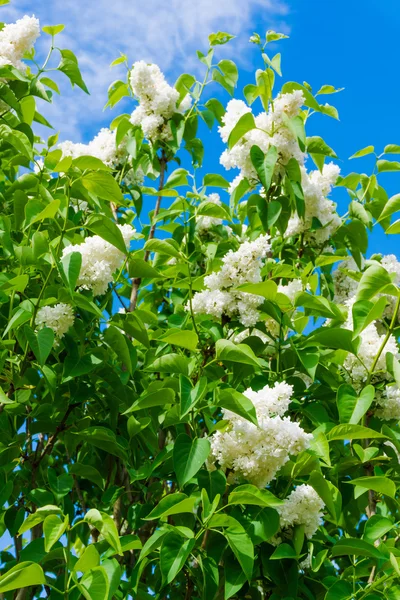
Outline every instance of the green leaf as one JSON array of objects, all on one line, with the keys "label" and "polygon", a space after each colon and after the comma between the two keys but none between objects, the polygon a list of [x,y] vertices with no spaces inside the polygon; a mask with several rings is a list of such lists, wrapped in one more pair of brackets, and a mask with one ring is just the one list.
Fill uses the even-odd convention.
[{"label": "green leaf", "polygon": [[172,515],[183,513],[193,513],[194,506],[196,502],[196,498],[192,497],[189,498],[186,494],[180,493],[176,493],[172,494],[169,494],[163,498],[161,500],[158,504],[143,520],[153,520],[166,517]]},{"label": "green leaf", "polygon": [[270,557],[270,561],[271,560],[294,559],[295,561],[298,557],[296,552],[293,547],[286,543],[283,543],[278,546]]},{"label": "green leaf", "polygon": [[77,462],[70,465],[69,468],[70,473],[94,483],[101,489],[103,489],[104,485],[103,479],[99,472],[95,467],[81,463]]},{"label": "green leaf", "polygon": [[[336,522],[337,518],[336,509],[334,498],[334,494],[332,492],[333,485],[329,481],[324,478],[322,474],[317,471],[313,471],[310,476],[307,484],[311,485],[324,502],[329,512]],[[335,488],[336,492],[339,491]]]},{"label": "green leaf", "polygon": [[[36,110],[36,105],[35,100],[33,96],[28,96],[21,99],[20,104],[23,120],[26,124],[32,125]],[[2,99],[7,99],[2,96]]]},{"label": "green leaf", "polygon": [[320,106],[316,99],[312,95],[308,88],[296,82],[288,82],[283,85],[281,92],[284,93],[290,93],[296,90],[301,90],[305,99],[304,105],[309,107],[318,112],[320,112]]},{"label": "green leaf", "polygon": [[45,541],[45,551],[49,553],[53,546],[59,539],[65,531],[68,525],[68,517],[66,517],[63,522],[57,515],[48,515],[45,519],[43,525],[43,530]]},{"label": "green leaf", "polygon": [[260,489],[253,485],[249,484],[245,484],[237,487],[229,494],[228,501],[229,506],[238,504],[245,505],[252,505],[262,507],[273,507],[282,505],[283,501],[274,496],[271,492],[265,489]]},{"label": "green leaf", "polygon": [[394,213],[400,210],[400,194],[397,194],[393,196],[388,200],[379,216],[378,222],[379,222],[389,217]]},{"label": "green leaf", "polygon": [[228,141],[228,148],[230,149],[234,147],[245,134],[252,130],[256,128],[256,124],[253,116],[250,111],[242,115],[232,130],[229,136]]},{"label": "green leaf", "polygon": [[385,556],[372,544],[360,539],[354,538],[344,538],[339,540],[338,540],[332,549],[331,556],[333,557],[347,555],[364,556],[379,559],[385,558]]},{"label": "green leaf", "polygon": [[193,389],[190,379],[181,374],[179,377],[180,397],[180,414],[181,418],[187,415],[204,395],[206,393],[207,385],[207,380],[205,377],[201,377],[197,382]]},{"label": "green leaf", "polygon": [[393,172],[400,171],[400,162],[397,161],[379,160],[377,162],[378,173],[387,172]]},{"label": "green leaf", "polygon": [[344,424],[333,427],[327,434],[328,441],[339,440],[364,439],[368,439],[385,438],[388,437],[376,431],[360,425]]},{"label": "green leaf", "polygon": [[62,24],[57,24],[59,25],[48,26],[44,26],[42,27],[42,31],[52,36],[54,36],[64,30],[65,26]]},{"label": "green leaf", "polygon": [[319,154],[330,157],[337,158],[336,154],[324,141],[321,137],[317,136],[307,137],[307,151],[312,154]]},{"label": "green leaf", "polygon": [[185,348],[191,351],[196,351],[198,344],[198,337],[196,333],[192,330],[178,330],[180,329],[173,330],[171,329],[161,336],[158,340],[163,342],[169,344]]},{"label": "green leaf", "polygon": [[170,584],[172,582],[183,567],[193,548],[196,543],[194,539],[189,539],[182,543],[182,537],[173,531],[164,537],[160,553],[160,568],[162,576],[162,585]]},{"label": "green leaf", "polygon": [[260,362],[250,347],[245,344],[235,344],[229,340],[219,339],[216,344],[216,360],[246,364],[259,368],[260,366]]},{"label": "green leaf", "polygon": [[255,145],[251,147],[250,154],[251,161],[257,173],[266,193],[269,190],[278,156],[275,146],[270,146],[265,156],[258,146]]},{"label": "green leaf", "polygon": [[90,444],[112,455],[117,456],[123,460],[126,460],[126,452],[117,442],[115,434],[108,428],[100,426],[93,426],[73,434],[82,438],[82,441]]},{"label": "green leaf", "polygon": [[137,314],[130,312],[125,318],[123,322],[123,329],[132,337],[137,340],[147,348],[149,348],[150,344],[146,328]]},{"label": "green leaf", "polygon": [[276,283],[271,280],[267,280],[259,283],[248,283],[240,285],[237,290],[248,293],[262,296],[268,300],[274,300],[276,296],[278,288]]},{"label": "green leaf", "polygon": [[[57,213],[59,209],[60,205],[60,200],[57,199],[50,202],[45,208],[41,210],[42,203],[38,211],[34,209],[39,207],[39,205],[34,206],[35,201],[29,201],[25,208],[26,218],[25,229],[37,222],[41,222],[48,218],[53,219]],[[32,208],[34,212],[30,212]]]},{"label": "green leaf", "polygon": [[374,542],[378,539],[382,537],[392,529],[395,527],[394,523],[388,518],[381,515],[373,515],[367,521],[364,528],[363,539],[369,542]]},{"label": "green leaf", "polygon": [[223,45],[230,41],[230,40],[235,38],[235,36],[225,32],[218,31],[217,33],[213,33],[208,36],[210,46],[221,45]]},{"label": "green leaf", "polygon": [[354,336],[355,337],[361,333],[369,324],[381,318],[387,303],[387,299],[383,296],[373,303],[366,300],[360,301],[354,303],[352,309]]},{"label": "green leaf", "polygon": [[100,237],[114,246],[123,253],[126,254],[127,250],[125,242],[121,232],[115,223],[106,217],[101,215],[97,215],[89,221],[87,228]]},{"label": "green leaf", "polygon": [[104,334],[104,339],[107,344],[112,348],[117,355],[122,364],[122,368],[124,368],[130,373],[132,373],[132,366],[131,357],[128,345],[128,340],[121,332],[118,328],[112,325],[109,325]]},{"label": "green leaf", "polygon": [[112,517],[103,512],[101,513],[103,524],[101,528],[101,533],[109,544],[115,551],[115,552],[121,556],[123,555],[118,531],[114,521]]},{"label": "green leaf", "polygon": [[169,388],[162,388],[160,390],[146,394],[143,396],[129,409],[124,414],[147,408],[151,408],[157,406],[163,406],[167,404],[171,404],[174,402],[175,394],[173,390]]},{"label": "green leaf", "polygon": [[171,353],[162,356],[156,359],[156,360],[144,369],[148,371],[164,373],[182,373],[183,375],[187,375],[189,370],[188,365],[188,359],[184,356],[177,354]]},{"label": "green leaf", "polygon": [[352,585],[348,582],[343,580],[338,580],[331,586],[325,595],[324,600],[349,600],[352,595],[353,589]]},{"label": "green leaf", "polygon": [[24,332],[31,348],[36,358],[41,366],[44,365],[52,349],[54,342],[54,334],[53,330],[47,327],[41,328],[37,334],[27,325],[25,325]]},{"label": "green leaf", "polygon": [[359,338],[353,339],[353,334],[350,330],[337,328],[322,328],[313,333],[308,336],[308,341],[314,345],[315,344],[321,345],[329,348],[345,350],[345,351],[350,352],[356,355],[357,353],[360,340]]},{"label": "green leaf", "polygon": [[236,64],[232,60],[224,59],[218,62],[218,67],[222,72],[224,76],[225,82],[234,88],[236,86],[238,79],[238,70]]},{"label": "green leaf", "polygon": [[163,275],[153,267],[146,261],[142,259],[138,258],[131,258],[129,261],[129,273],[131,277],[143,278],[158,279],[163,278]]},{"label": "green leaf", "polygon": [[369,476],[367,477],[362,477],[351,480],[346,482],[346,483],[357,486],[357,487],[374,491],[388,496],[394,499],[396,494],[396,486],[394,482],[387,477],[381,476]]},{"label": "green leaf", "polygon": [[48,478],[48,482],[50,487],[52,491],[56,496],[63,497],[67,495],[72,489],[73,485],[73,480],[72,476],[64,472],[59,476],[56,475],[56,471],[50,467],[47,472]]},{"label": "green leaf", "polygon": [[240,416],[258,426],[256,411],[251,400],[236,390],[228,388],[229,389],[224,388],[219,390],[217,397],[217,401],[218,405]]},{"label": "green leaf", "polygon": [[144,248],[145,251],[154,252],[171,256],[176,258],[180,258],[181,256],[179,249],[175,247],[172,240],[167,240],[151,239],[146,241]]},{"label": "green leaf", "polygon": [[78,168],[82,171],[90,169],[91,170],[99,170],[110,171],[110,168],[105,165],[99,158],[92,156],[88,155],[84,155],[76,158],[72,160],[72,165]]},{"label": "green leaf", "polygon": [[254,561],[254,547],[252,542],[247,533],[228,529],[225,532],[225,536],[228,541],[228,543],[239,563],[248,581],[251,581],[253,573]]},{"label": "green leaf", "polygon": [[391,279],[389,273],[381,266],[377,264],[370,265],[363,274],[360,281],[357,292],[356,300],[369,300],[391,283]]},{"label": "green leaf", "polygon": [[122,194],[118,184],[110,173],[102,171],[92,171],[83,176],[81,181],[83,185],[87,190],[100,198],[120,204],[123,202]]},{"label": "green leaf", "polygon": [[0,577],[0,593],[3,593],[14,590],[18,590],[27,587],[42,585],[46,584],[46,580],[41,566],[35,563],[29,562],[21,562],[13,567]]},{"label": "green leaf", "polygon": [[173,456],[174,468],[180,488],[182,488],[200,469],[208,457],[210,450],[210,443],[208,439],[204,438],[197,438],[193,440],[186,434],[180,434],[175,441],[173,452]]},{"label": "green leaf", "polygon": [[68,284],[71,292],[73,292],[77,284],[81,268],[82,262],[82,254],[79,252],[73,252],[64,256],[61,260],[62,269]]},{"label": "green leaf", "polygon": [[33,158],[33,153],[31,144],[29,138],[21,131],[15,129],[11,129],[8,125],[2,124],[0,127],[0,139],[5,142],[11,145],[16,151],[24,156],[30,160],[34,159]]},{"label": "green leaf", "polygon": [[88,600],[108,600],[110,586],[106,571],[103,567],[99,566],[93,568],[85,573],[79,583],[78,586],[83,596]]},{"label": "green leaf", "polygon": [[187,174],[188,176],[188,171],[182,168],[178,168],[170,174],[164,186],[164,189],[171,189],[177,187],[184,186],[188,186]]},{"label": "green leaf", "polygon": [[375,390],[373,386],[369,385],[362,390],[359,397],[353,387],[347,384],[343,384],[338,388],[337,395],[337,402],[340,420],[341,423],[348,423],[356,425],[360,421],[371,405],[374,399],[375,394]]},{"label": "green leaf", "polygon": [[395,144],[389,144],[385,146],[384,151],[385,154],[400,154],[400,146]]},{"label": "green leaf", "polygon": [[40,507],[33,513],[28,516],[23,523],[19,529],[18,535],[21,535],[33,527],[43,522],[48,515],[61,515],[61,510],[59,507],[51,505],[45,505],[47,506]]},{"label": "green leaf", "polygon": [[79,68],[77,59],[73,52],[67,49],[60,50],[61,60],[57,68],[57,69],[65,74],[69,79],[73,88],[75,84],[81,88],[84,92],[89,93],[87,88],[82,78]]},{"label": "green leaf", "polygon": [[350,157],[350,159],[362,157],[375,152],[374,146],[371,145],[366,147],[358,151]]},{"label": "green leaf", "polygon": [[217,187],[224,188],[228,188],[230,184],[229,183],[224,177],[219,174],[213,174],[209,173],[211,174],[206,174],[203,179],[202,185],[206,187],[207,186]]},{"label": "green leaf", "polygon": [[84,573],[95,567],[99,566],[100,562],[100,556],[94,544],[89,544],[85,549],[83,553],[75,564],[73,570],[76,572],[80,572]]}]

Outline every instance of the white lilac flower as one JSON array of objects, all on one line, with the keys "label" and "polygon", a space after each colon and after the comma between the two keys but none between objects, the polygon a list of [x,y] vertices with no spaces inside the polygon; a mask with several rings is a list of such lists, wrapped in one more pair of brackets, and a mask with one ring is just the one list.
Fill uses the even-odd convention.
[{"label": "white lilac flower", "polygon": [[335,304],[344,304],[351,298],[356,295],[359,282],[348,275],[346,271],[355,271],[359,272],[357,265],[352,257],[348,257],[345,261],[344,260],[333,273],[334,291],[335,293],[334,298]]},{"label": "white lilac flower", "polygon": [[[95,235],[86,238],[82,244],[70,245],[64,248],[63,253],[63,257],[74,252],[80,252],[82,256],[82,264],[77,284],[81,289],[92,289],[94,295],[101,295],[105,293],[110,282],[112,282],[114,273],[121,265],[124,259],[124,254],[114,246],[99,236]],[[118,225],[128,249],[135,231],[129,224]]]},{"label": "white lilac flower", "polygon": [[[257,180],[257,174],[250,157],[251,146],[257,145],[265,154],[271,146],[275,146],[278,152],[277,172],[293,157],[303,166],[306,155],[299,148],[297,138],[287,124],[287,119],[298,115],[301,107],[304,102],[302,91],[295,91],[289,94],[279,94],[274,101],[274,106],[270,108],[268,113],[263,112],[255,117],[256,128],[249,131],[230,149],[226,149],[221,156],[220,162],[227,169],[236,168],[240,169],[240,179],[236,178],[231,188],[231,192],[244,176],[251,181]],[[240,100],[233,99],[228,103],[226,112],[222,119],[224,123],[219,129],[222,140],[227,143],[230,134],[239,120],[244,114],[252,112],[250,107]]]},{"label": "white lilac flower", "polygon": [[71,198],[70,204],[75,212],[79,212],[80,211],[85,212],[89,209],[89,205],[87,201],[73,198]]},{"label": "white lilac flower", "polygon": [[[354,260],[351,258],[337,268],[333,275],[335,290],[335,302],[343,304],[357,294],[358,282],[350,277],[344,270],[345,269],[359,272],[358,268]],[[394,286],[400,286],[400,263],[394,254],[383,255],[380,261],[373,261],[377,264],[381,264],[392,277]],[[391,320],[395,307],[397,298],[391,295],[379,294],[377,298],[384,296],[387,300],[387,306],[384,311],[383,316]],[[398,318],[400,317],[399,313]],[[364,268],[364,260],[363,265]]]},{"label": "white lilac flower", "polygon": [[278,292],[286,295],[290,300],[293,304],[297,294],[305,290],[305,286],[307,290],[310,285],[304,286],[304,285],[301,279],[292,279],[288,284],[284,285],[278,285]]},{"label": "white lilac flower", "polygon": [[165,140],[171,138],[171,130],[168,123],[174,113],[178,113],[183,114],[191,106],[191,98],[189,94],[184,97],[178,107],[179,94],[177,90],[169,85],[159,67],[154,64],[148,64],[143,61],[134,62],[130,75],[130,82],[132,90],[139,103],[138,107],[134,110],[131,116],[131,123],[135,125],[141,126],[144,136],[153,143],[159,140]]},{"label": "white lilac flower", "polygon": [[290,455],[297,455],[309,446],[312,436],[304,431],[297,422],[291,421],[289,417],[280,416],[287,410],[292,394],[292,386],[283,382],[277,384],[272,388],[266,386],[258,392],[249,389],[244,393],[252,402],[255,407],[258,422],[258,426],[230,411],[223,409],[223,418],[228,421],[228,428],[223,431],[217,430],[211,438],[211,454],[210,461],[218,462],[222,469],[231,469],[236,479],[245,479],[258,487],[262,488],[275,478],[277,472],[289,459]]},{"label": "white lilac flower", "polygon": [[[339,167],[332,163],[324,165],[322,173],[318,170],[308,173],[304,167],[301,167],[302,179],[301,183],[304,195],[305,211],[304,218],[300,218],[298,214],[293,215],[289,220],[286,235],[291,236],[303,233],[306,239],[310,239],[314,240],[319,244],[326,242],[340,226],[342,222],[336,210],[336,204],[326,197],[335,183],[340,171]],[[318,219],[322,227],[315,231],[311,231],[313,218]]]},{"label": "white lilac flower", "polygon": [[[261,296],[237,291],[233,288],[245,283],[256,283],[261,281],[261,271],[263,260],[271,248],[269,235],[263,235],[252,241],[243,242],[236,252],[230,251],[224,256],[222,268],[218,271],[206,276],[204,280],[206,289],[193,295],[192,308],[195,313],[206,314],[219,318],[223,315],[231,317],[237,317],[246,328],[255,324],[259,318],[258,308],[265,299]],[[189,304],[185,307],[189,311]]]},{"label": "white lilac flower", "polygon": [[115,168],[122,163],[127,157],[126,147],[123,140],[117,148],[116,141],[116,130],[112,131],[107,128],[102,128],[99,132],[88,144],[78,143],[74,143],[68,140],[60,143],[58,147],[62,152],[63,156],[70,156],[74,159],[83,156],[92,156],[103,161],[105,165],[111,168]]},{"label": "white lilac flower", "polygon": [[233,337],[232,341],[237,344],[241,343],[243,340],[250,336],[254,336],[260,338],[263,343],[267,343],[270,342],[270,338],[264,333],[260,330],[256,328],[252,328],[251,330],[248,328],[244,330],[233,336]]},{"label": "white lilac flower", "polygon": [[74,314],[73,309],[69,304],[59,303],[53,306],[45,306],[39,309],[36,318],[36,324],[39,329],[46,327],[50,328],[55,332],[56,337],[60,338],[73,326],[74,320]]},{"label": "white lilac flower", "polygon": [[33,45],[40,34],[40,29],[39,20],[33,16],[26,15],[12,24],[6,24],[0,32],[0,66],[11,65],[23,71],[26,69],[22,59],[24,54],[32,49]]},{"label": "white lilac flower", "polygon": [[375,412],[376,416],[384,420],[400,420],[400,389],[395,385],[390,386],[386,386],[384,392],[379,394],[376,400],[377,408]]},{"label": "white lilac flower", "polygon": [[[344,367],[349,380],[358,386],[367,381],[369,372],[374,364],[377,354],[385,338],[385,334],[379,334],[376,321],[369,324],[360,334],[361,341],[356,355],[349,352],[344,362]],[[374,376],[374,381],[378,379],[387,379],[390,377],[386,367],[386,357],[388,353],[392,353],[395,357],[399,359],[400,355],[395,337],[390,334],[374,368],[374,372],[380,372]],[[356,298],[353,297],[345,303],[348,308],[348,316],[344,326],[345,329],[353,329],[352,307]]]},{"label": "white lilac flower", "polygon": [[276,508],[280,516],[280,522],[281,528],[291,528],[295,525],[304,525],[305,529],[305,534],[309,539],[313,536],[323,521],[323,515],[324,503],[315,490],[309,485],[304,484],[297,487],[291,493],[285,500],[283,505],[280,505]]}]

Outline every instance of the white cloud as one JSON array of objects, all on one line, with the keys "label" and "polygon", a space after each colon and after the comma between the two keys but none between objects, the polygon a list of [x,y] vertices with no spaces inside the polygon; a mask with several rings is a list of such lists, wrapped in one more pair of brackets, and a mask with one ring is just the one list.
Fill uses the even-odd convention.
[{"label": "white cloud", "polygon": [[[160,0],[40,0],[33,5],[32,0],[11,0],[12,4],[0,8],[0,20],[9,21],[34,12],[43,25],[64,23],[66,28],[57,38],[57,43],[62,47],[72,49],[78,56],[82,73],[91,93],[90,98],[79,90],[70,91],[66,83],[59,78],[64,98],[56,100],[46,113],[63,138],[70,137],[77,141],[112,118],[113,113],[103,113],[108,85],[122,73],[116,70],[110,71],[108,64],[122,52],[127,54],[130,62],[141,59],[159,64],[172,82],[179,73],[196,69],[195,50],[206,50],[208,33],[220,30],[240,36],[228,45],[227,52],[237,62],[245,64],[248,56],[248,34],[257,26],[260,30],[278,27],[286,31],[287,27],[283,21],[289,10],[283,0]],[[48,44],[49,38],[42,33],[39,49]]]}]

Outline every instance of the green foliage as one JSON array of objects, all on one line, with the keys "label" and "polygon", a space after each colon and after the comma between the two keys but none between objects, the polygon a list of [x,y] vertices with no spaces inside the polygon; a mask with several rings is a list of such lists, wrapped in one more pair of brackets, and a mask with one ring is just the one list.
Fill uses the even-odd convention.
[{"label": "green foliage", "polygon": [[[352,173],[337,180],[349,194],[349,211],[322,243],[317,238],[329,225],[315,216],[301,233],[289,233],[293,219],[303,220],[309,210],[302,160],[285,156],[278,144],[265,149],[252,136],[262,134],[258,119],[247,111],[239,117],[227,136],[228,151],[247,152],[246,173],[235,188],[221,173],[201,173],[204,147],[198,136],[199,118],[212,130],[218,124],[225,126],[223,103],[202,95],[209,83],[234,96],[239,74],[235,62],[215,59],[218,49],[234,37],[224,31],[210,35],[207,53],[198,52],[205,79],[184,72],[175,82],[176,112],[164,124],[163,136],[147,140],[140,126],[122,114],[112,122],[116,145],[126,150],[122,164],[87,154],[74,158],[58,148],[58,134],[44,141],[37,136],[35,123],[48,124],[37,111],[36,98],[50,102],[59,90],[46,63],[36,72],[1,66],[0,96],[4,105],[0,129],[0,535],[5,542],[1,552],[0,594],[8,600],[22,589],[33,598],[228,600],[229,598],[344,600],[398,598],[399,552],[399,429],[397,419],[382,417],[381,397],[400,387],[398,352],[400,284],[378,255],[365,262],[369,234],[375,224],[390,234],[400,233],[399,220],[391,221],[400,209],[399,194],[389,198],[379,181],[380,173],[400,171],[400,163],[383,157],[400,153],[400,145],[388,144],[379,157],[372,145],[356,152],[351,158],[375,159],[372,175]],[[278,405],[266,416],[255,392],[285,382],[293,387],[284,422],[309,433],[307,448],[287,457],[267,483],[255,481],[238,469],[239,457],[216,457],[212,443],[220,436],[231,433],[235,419],[240,421],[241,451],[246,452],[246,433],[267,435],[267,425],[280,417]],[[299,154],[308,152],[322,177],[327,159],[336,158],[334,150],[319,136],[306,137],[307,120],[312,113],[338,118],[335,107],[319,103],[319,96],[341,91],[326,84],[314,95],[308,83],[284,82],[281,93],[302,93],[303,107],[295,116],[284,113],[283,121]],[[265,53],[287,35],[268,30],[264,41],[257,33],[250,40],[262,52],[254,83],[244,87],[245,100],[274,115],[282,55]],[[259,300],[256,326],[244,323],[225,296],[220,316],[194,309],[194,294],[206,291],[212,273],[229,298],[246,305]],[[283,517],[289,494],[306,484],[324,506],[321,525],[310,533],[303,519],[286,525]],[[260,277],[249,270],[230,288],[221,269],[244,242],[271,238],[272,243],[259,259]],[[56,51],[61,57],[58,70],[66,75],[73,85],[88,93],[74,53],[52,47],[56,35],[63,30],[62,24],[42,28],[52,38],[49,57]],[[86,280],[101,274],[108,255],[121,259],[103,293],[96,293]],[[349,286],[356,284],[350,308],[335,297],[334,273],[338,262]],[[111,83],[106,107],[134,97],[130,79]],[[106,255],[94,274],[81,248],[94,236]],[[42,317],[48,310],[67,304],[74,318],[60,335],[64,314],[54,323]],[[370,328],[379,328],[380,341],[368,365],[361,364]],[[121,227],[134,223],[132,246],[126,243]],[[219,202],[209,194],[216,188],[230,200]],[[364,370],[360,379],[351,374],[351,361]],[[261,459],[275,448],[259,447]],[[130,64],[123,54],[112,65]],[[192,104],[185,112],[181,108],[188,94]],[[189,156],[191,167],[181,168],[181,159]],[[300,291],[290,292],[290,284],[300,285]]]}]

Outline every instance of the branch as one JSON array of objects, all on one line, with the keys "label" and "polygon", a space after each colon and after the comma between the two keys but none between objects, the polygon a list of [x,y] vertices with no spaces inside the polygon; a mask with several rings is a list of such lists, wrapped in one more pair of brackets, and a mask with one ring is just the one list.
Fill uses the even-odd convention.
[{"label": "branch", "polygon": [[45,447],[37,460],[34,464],[35,471],[39,466],[44,457],[52,452],[54,446],[58,436],[62,431],[66,429],[66,422],[71,412],[80,404],[76,403],[75,404],[71,404],[68,408],[61,421],[57,426],[55,431],[53,435],[49,438]]},{"label": "branch", "polygon": [[[136,307],[139,289],[141,282],[141,278],[134,278],[132,281],[132,289],[131,293],[129,311],[134,311]],[[157,199],[153,215],[152,222],[149,233],[148,240],[150,240],[154,238],[155,231],[156,227],[156,222],[155,220],[159,212],[162,198],[161,194]],[[160,177],[158,190],[161,191],[164,185],[165,174],[167,159],[163,151],[160,161]],[[144,258],[146,262],[149,260],[150,252],[146,250]]]}]

